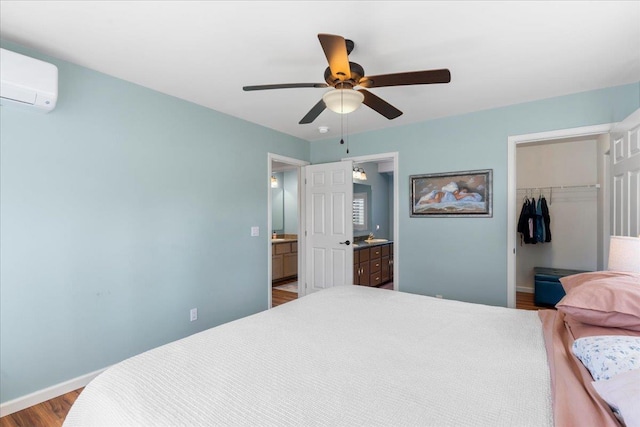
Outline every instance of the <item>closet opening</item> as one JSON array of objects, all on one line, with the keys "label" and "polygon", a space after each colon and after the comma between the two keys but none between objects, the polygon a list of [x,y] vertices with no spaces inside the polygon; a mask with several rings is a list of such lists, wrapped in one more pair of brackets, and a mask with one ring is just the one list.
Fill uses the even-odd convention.
[{"label": "closet opening", "polygon": [[605,255],[603,247],[608,240],[608,200],[605,196],[607,181],[609,134],[600,134],[520,143],[515,146],[515,248],[515,292],[534,294],[534,304],[541,308],[552,307],[565,295],[559,280],[562,276],[603,269]]}]

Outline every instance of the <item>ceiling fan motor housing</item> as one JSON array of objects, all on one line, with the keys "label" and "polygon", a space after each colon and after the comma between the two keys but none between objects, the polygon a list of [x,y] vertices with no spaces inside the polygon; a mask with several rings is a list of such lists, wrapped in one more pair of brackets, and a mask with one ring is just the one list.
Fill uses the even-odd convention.
[{"label": "ceiling fan motor housing", "polygon": [[358,82],[364,77],[365,73],[363,67],[359,64],[353,62],[349,62],[351,76],[349,79],[345,79],[345,76],[337,76],[333,75],[329,67],[327,67],[324,73],[324,77],[326,82],[331,86],[335,87],[343,83],[348,84],[352,87],[358,85]]}]

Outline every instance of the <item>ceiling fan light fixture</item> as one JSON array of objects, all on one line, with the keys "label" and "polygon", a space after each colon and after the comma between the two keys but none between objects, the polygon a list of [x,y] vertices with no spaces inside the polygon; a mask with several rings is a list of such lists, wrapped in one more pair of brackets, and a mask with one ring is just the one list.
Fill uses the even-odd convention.
[{"label": "ceiling fan light fixture", "polygon": [[347,114],[353,112],[361,106],[364,99],[364,95],[358,91],[351,89],[334,89],[324,94],[322,98],[327,108],[339,114]]}]

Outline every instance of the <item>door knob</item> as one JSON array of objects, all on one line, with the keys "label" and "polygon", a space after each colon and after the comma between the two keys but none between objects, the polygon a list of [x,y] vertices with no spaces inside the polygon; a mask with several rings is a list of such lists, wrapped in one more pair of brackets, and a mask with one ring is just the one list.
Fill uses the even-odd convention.
[{"label": "door knob", "polygon": [[339,244],[343,244],[347,245],[347,246],[351,244],[352,243],[348,240],[344,241],[346,242],[339,242]]}]

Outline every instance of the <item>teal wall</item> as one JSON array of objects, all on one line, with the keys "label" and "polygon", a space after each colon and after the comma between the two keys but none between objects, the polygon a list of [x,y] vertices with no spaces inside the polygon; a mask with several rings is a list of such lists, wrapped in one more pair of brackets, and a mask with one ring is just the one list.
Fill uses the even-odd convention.
[{"label": "teal wall", "polygon": [[[399,169],[393,178],[399,180],[399,268],[400,290],[415,293],[429,295],[441,294],[446,298],[504,306],[507,302],[507,259],[506,255],[507,233],[507,142],[508,136],[616,122],[623,119],[640,106],[640,83],[593,91],[457,116],[349,136],[351,157],[390,152],[399,152]],[[474,169],[493,169],[494,190],[492,218],[409,218],[409,175],[417,174],[471,170]],[[346,156],[343,148],[336,139],[311,143],[311,160],[313,164],[336,161]]]},{"label": "teal wall", "polygon": [[[4,42],[2,47],[53,63],[59,67],[59,101],[56,109],[48,115],[0,107],[0,400],[5,402],[107,366],[161,344],[267,308],[267,243],[270,236],[267,221],[267,152],[309,161],[309,143],[169,96]],[[189,323],[189,308],[198,307],[199,320]],[[260,226],[261,236],[250,237],[250,226]]]},{"label": "teal wall", "polygon": [[388,226],[389,226],[387,238],[390,240],[394,240],[394,226],[393,228],[394,220],[394,208],[393,204],[394,196],[394,181],[395,177],[394,174],[386,174],[388,185],[388,199],[389,203],[388,208]]}]

